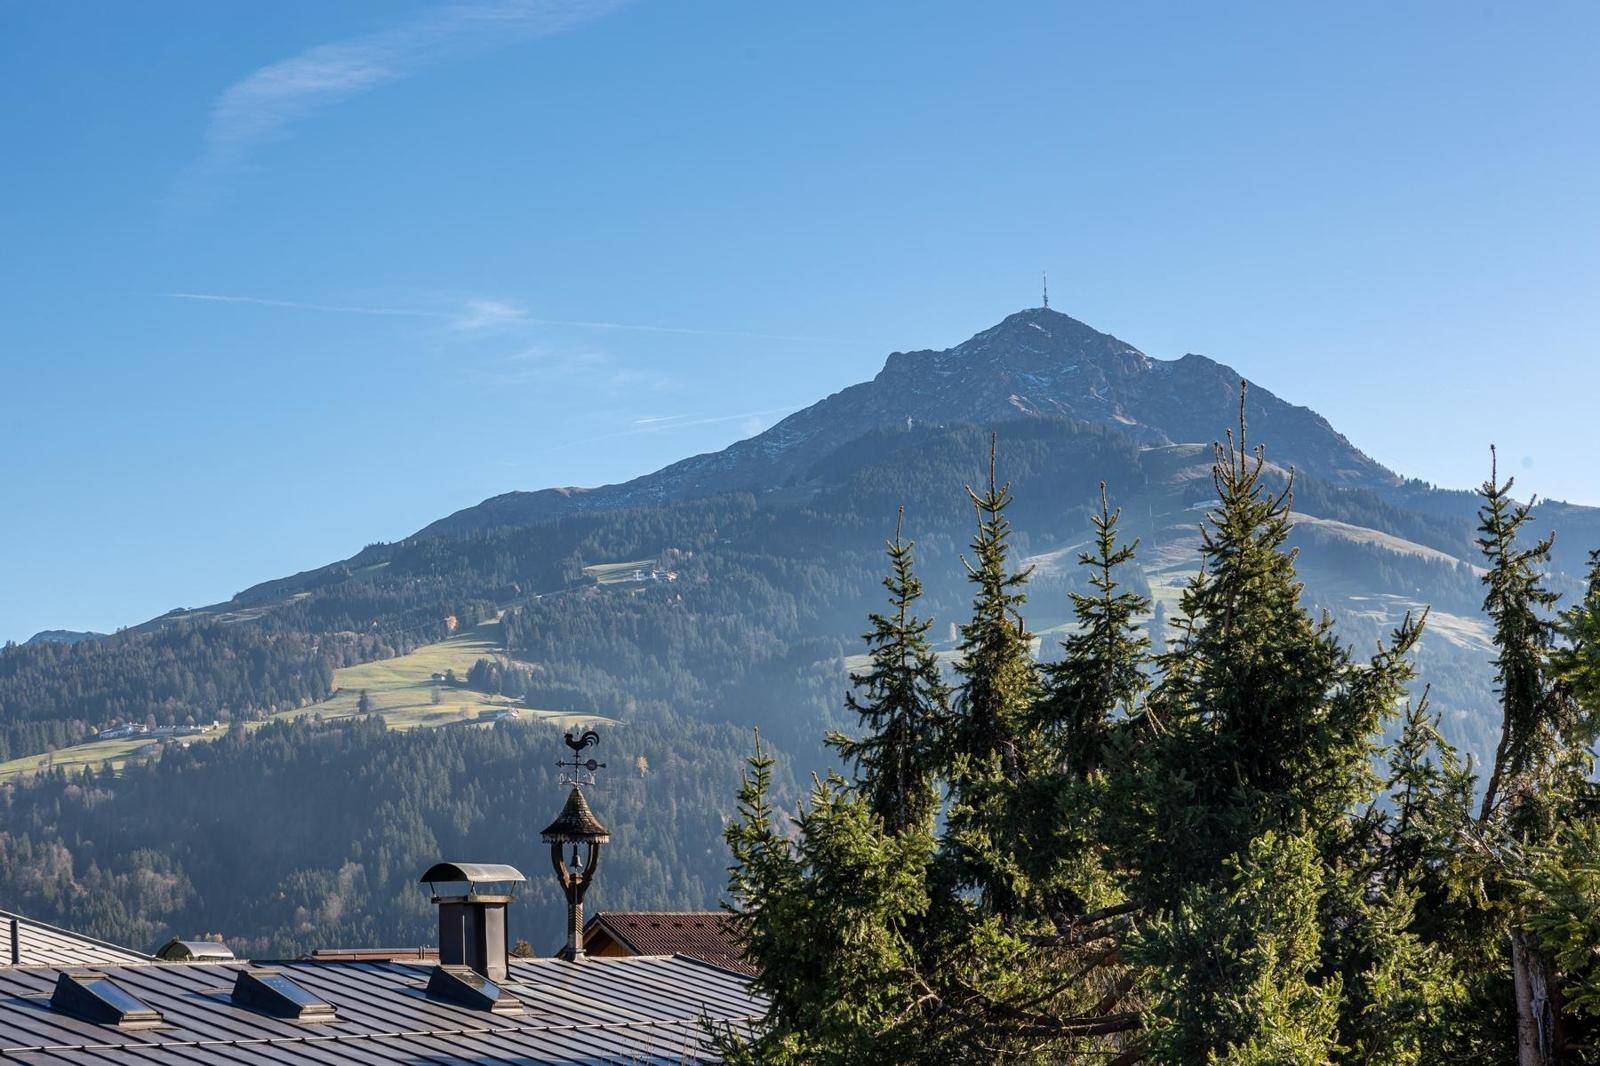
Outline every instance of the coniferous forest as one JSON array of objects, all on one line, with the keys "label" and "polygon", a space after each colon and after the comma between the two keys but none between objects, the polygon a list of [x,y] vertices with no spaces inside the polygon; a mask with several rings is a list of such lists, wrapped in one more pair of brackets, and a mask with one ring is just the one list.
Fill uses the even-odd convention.
[{"label": "coniferous forest", "polygon": [[1295,488],[1272,482],[1242,420],[1217,451],[1197,570],[1161,643],[1148,639],[1149,600],[1127,581],[1140,551],[1109,501],[1093,517],[1094,536],[1077,558],[1086,580],[1070,597],[1077,624],[1047,667],[1036,664],[1021,610],[1030,591],[1008,518],[1014,499],[996,472],[969,497],[977,527],[965,557],[971,597],[953,677],[936,665],[912,541],[889,542],[886,606],[870,615],[869,663],[851,678],[855,729],[828,737],[853,770],[816,779],[795,813],[781,811],[774,753],[757,743],[726,838],[732,853],[730,905],[771,1006],[753,1044],[727,1040],[729,1060],[754,1063],[1072,1062],[1281,1064],[1499,1062],[1562,1063],[1600,1061],[1600,823],[1591,752],[1600,718],[1600,552],[1579,597],[1562,604],[1545,583],[1551,547],[1495,471],[1479,490],[1480,593],[1491,630],[1498,741],[1486,760],[1467,759],[1443,737],[1412,659],[1430,619],[1422,609],[1366,648],[1341,640],[1327,614],[1308,609],[1289,536]]},{"label": "coniferous forest", "polygon": [[[1597,1000],[1588,955],[1596,933],[1589,766],[1600,583],[1573,543],[1543,539],[1543,517],[1493,474],[1476,503],[1406,484],[1385,493],[1320,481],[1258,457],[1238,428],[1207,476],[1194,446],[1143,450],[1103,426],[1041,417],[988,426],[903,427],[844,443],[809,472],[806,491],[740,492],[417,537],[100,639],[0,650],[0,720],[8,756],[60,747],[120,721],[224,721],[226,736],[113,768],[47,768],[0,784],[0,892],[14,909],[140,948],[178,936],[217,935],[257,959],[349,945],[411,945],[432,939],[432,917],[414,877],[440,857],[514,862],[532,877],[512,918],[514,935],[548,951],[561,921],[537,834],[558,803],[559,730],[538,723],[393,732],[373,717],[260,721],[328,698],[338,668],[400,655],[496,616],[503,652],[462,672],[465,687],[610,720],[595,806],[614,838],[591,908],[739,907],[774,1010],[752,1056],[792,1062],[884,1060],[1351,1062],[1502,1061],[1517,1040],[1542,1042],[1581,1062]],[[672,572],[673,581],[606,586],[589,564],[635,558]],[[759,732],[759,754],[740,793],[738,772]]]},{"label": "coniferous forest", "polygon": [[[511,913],[511,934],[545,954],[558,947],[564,907],[538,836],[564,799],[555,764],[561,734],[554,727],[517,724],[404,732],[364,719],[322,723],[310,719],[230,733],[215,743],[170,749],[156,762],[131,765],[120,773],[51,771],[7,790],[0,814],[0,895],[12,909],[148,951],[172,935],[223,935],[241,957],[283,958],[319,948],[434,944],[437,918],[417,875],[444,856],[512,862],[530,878]],[[721,890],[723,817],[748,737],[735,727],[686,722],[644,707],[626,729],[605,732],[605,786],[595,806],[619,841],[591,898],[596,906],[623,909],[673,909],[687,900],[713,901]]]}]

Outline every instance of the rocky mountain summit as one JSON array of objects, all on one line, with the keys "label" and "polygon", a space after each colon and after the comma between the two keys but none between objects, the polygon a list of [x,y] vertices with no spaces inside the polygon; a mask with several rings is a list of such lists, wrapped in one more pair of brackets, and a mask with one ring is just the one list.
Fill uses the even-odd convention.
[{"label": "rocky mountain summit", "polygon": [[[563,489],[507,493],[433,523],[422,534],[456,533],[492,525],[512,525],[578,511],[644,505],[737,490],[765,491],[803,486],[814,480],[817,464],[842,446],[874,430],[916,425],[988,424],[1029,417],[1065,418],[1107,427],[1144,447],[1209,442],[1236,420],[1240,375],[1228,366],[1194,353],[1175,360],[1156,360],[1123,341],[1057,311],[1039,308],[1020,311],[951,349],[892,353],[873,380],[851,386],[791,415],[763,433],[717,452],[694,456],[629,482],[592,489]],[[1264,388],[1251,387],[1246,405],[1252,436],[1272,441],[1274,458],[1334,485],[1379,489],[1398,486],[1402,480],[1357,448],[1313,410],[1286,402]]]}]

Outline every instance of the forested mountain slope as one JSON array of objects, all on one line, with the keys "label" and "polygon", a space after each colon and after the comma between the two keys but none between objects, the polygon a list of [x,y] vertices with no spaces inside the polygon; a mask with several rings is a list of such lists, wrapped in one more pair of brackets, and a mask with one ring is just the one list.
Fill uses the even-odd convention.
[{"label": "forested mountain slope", "polygon": [[[720,453],[692,458],[621,486],[509,494],[446,518],[398,544],[373,544],[343,562],[254,586],[224,604],[174,613],[103,639],[9,647],[0,652],[0,759],[75,742],[116,721],[252,720],[327,699],[336,668],[406,652],[498,615],[504,653],[473,672],[471,684],[540,706],[611,718],[612,776],[594,801],[617,835],[606,905],[703,906],[714,902],[725,861],[716,832],[731,805],[736,756],[757,727],[795,775],[826,760],[815,738],[845,721],[842,698],[867,612],[881,603],[882,547],[904,505],[941,647],[968,609],[962,555],[974,524],[965,488],[985,476],[993,433],[1002,477],[1013,482],[1016,548],[1035,565],[1026,611],[1043,659],[1055,655],[1102,480],[1139,550],[1135,580],[1168,621],[1197,562],[1199,516],[1214,496],[1209,443],[1238,421],[1238,375],[1203,356],[1160,361],[1054,311],[1024,311],[948,351],[895,354],[873,381],[847,389]],[[418,908],[395,900],[411,864],[445,855],[520,863],[538,880],[537,827],[559,798],[545,775],[508,774],[510,762],[471,754],[510,745],[517,760],[553,762],[560,736],[547,727],[388,735],[373,725],[303,723],[234,736],[211,751],[168,752],[157,765],[77,783],[58,773],[0,787],[0,877],[13,905],[57,921],[92,914],[92,933],[145,946],[158,933],[223,932],[263,951],[300,950],[318,928],[370,942],[423,937]],[[1490,687],[1470,496],[1403,480],[1365,455],[1314,412],[1252,387],[1245,402],[1251,440],[1268,444],[1278,484],[1295,468],[1294,538],[1308,599],[1334,613],[1344,638],[1366,649],[1408,611],[1434,608],[1417,660],[1450,736],[1479,753],[1490,748]],[[282,809],[296,827],[250,856],[254,878],[212,858],[205,841],[259,831],[247,804],[214,804],[222,780],[268,804],[287,781],[309,781],[341,817],[320,821],[302,805]],[[1600,545],[1600,510],[1560,504],[1541,506],[1535,521],[1559,530],[1556,587],[1567,587],[1589,547]],[[361,767],[393,758],[422,767],[376,783]],[[307,918],[313,897],[332,893],[350,910]],[[417,813],[431,804],[457,812],[448,818]]]}]

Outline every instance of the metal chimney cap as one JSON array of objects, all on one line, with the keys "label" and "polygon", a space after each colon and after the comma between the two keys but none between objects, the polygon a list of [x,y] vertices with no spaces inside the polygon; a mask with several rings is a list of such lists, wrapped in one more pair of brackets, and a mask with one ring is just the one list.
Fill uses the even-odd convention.
[{"label": "metal chimney cap", "polygon": [[563,808],[554,821],[542,831],[541,836],[546,843],[607,843],[610,839],[609,832],[593,813],[579,788],[573,787]]},{"label": "metal chimney cap", "polygon": [[429,868],[419,879],[419,883],[465,882],[471,884],[510,882],[520,883],[526,881],[526,877],[514,867],[507,864],[440,862]]},{"label": "metal chimney cap", "polygon": [[162,945],[155,953],[156,957],[165,962],[220,961],[234,961],[235,956],[225,944],[213,941],[195,940],[184,940],[175,936]]}]

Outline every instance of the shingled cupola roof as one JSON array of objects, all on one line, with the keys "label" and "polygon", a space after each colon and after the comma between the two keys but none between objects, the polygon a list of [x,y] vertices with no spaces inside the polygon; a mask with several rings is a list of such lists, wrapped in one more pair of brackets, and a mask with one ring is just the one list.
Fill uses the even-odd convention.
[{"label": "shingled cupola roof", "polygon": [[548,843],[608,843],[610,838],[609,832],[593,813],[582,792],[578,787],[573,787],[563,808],[553,822],[542,831],[541,838]]}]

